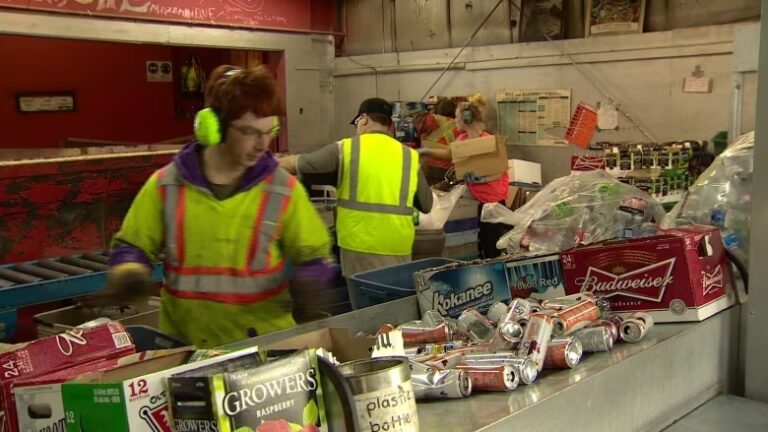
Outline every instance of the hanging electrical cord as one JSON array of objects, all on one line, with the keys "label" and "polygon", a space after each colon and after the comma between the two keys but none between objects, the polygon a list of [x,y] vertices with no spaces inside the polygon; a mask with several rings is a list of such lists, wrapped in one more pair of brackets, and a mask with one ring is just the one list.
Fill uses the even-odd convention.
[{"label": "hanging electrical cord", "polygon": [[476,36],[482,28],[501,4],[504,0],[499,0],[495,6],[475,30],[472,34],[453,58],[443,69],[440,74],[425,93],[420,100],[421,103],[427,98],[429,94],[445,74]]},{"label": "hanging electrical cord", "polygon": [[[558,46],[562,56],[568,60],[576,69],[601,95],[607,99],[612,106],[646,137],[652,142],[657,142],[651,133],[645,128],[632,116],[621,108],[620,104],[613,98],[607,90],[589,75],[589,73],[566,51],[563,40],[560,40]],[[522,18],[522,9],[513,1],[509,1],[520,13]],[[556,42],[548,36],[542,29],[542,34],[549,42],[554,43]]]}]

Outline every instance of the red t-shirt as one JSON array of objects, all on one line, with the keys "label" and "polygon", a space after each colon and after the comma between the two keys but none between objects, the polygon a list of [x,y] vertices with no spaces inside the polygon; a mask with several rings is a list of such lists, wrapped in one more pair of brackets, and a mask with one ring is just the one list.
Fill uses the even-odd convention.
[{"label": "red t-shirt", "polygon": [[[468,183],[468,188],[475,199],[482,203],[496,203],[507,199],[509,179],[508,172],[505,171],[501,178],[485,183]],[[457,136],[457,141],[461,141],[469,139],[467,132]],[[481,136],[484,137],[491,136],[493,135],[484,131]]]}]

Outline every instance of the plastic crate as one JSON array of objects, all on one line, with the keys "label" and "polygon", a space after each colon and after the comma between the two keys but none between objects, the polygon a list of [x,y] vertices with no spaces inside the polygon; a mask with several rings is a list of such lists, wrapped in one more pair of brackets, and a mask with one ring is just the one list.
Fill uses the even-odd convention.
[{"label": "plastic crate", "polygon": [[456,262],[456,260],[445,258],[431,258],[427,259],[414,261],[404,264],[387,267],[367,272],[360,273],[350,277],[350,295],[354,309],[364,308],[410,296],[415,294],[413,274],[418,271]]}]

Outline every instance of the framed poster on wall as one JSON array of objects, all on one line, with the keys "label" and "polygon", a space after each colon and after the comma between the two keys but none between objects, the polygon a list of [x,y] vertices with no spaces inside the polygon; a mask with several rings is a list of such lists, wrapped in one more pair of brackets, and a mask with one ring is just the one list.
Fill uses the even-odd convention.
[{"label": "framed poster on wall", "polygon": [[568,0],[527,0],[522,2],[520,41],[524,42],[545,41],[549,39],[554,40],[558,40],[563,38],[565,24],[565,12],[564,3]]},{"label": "framed poster on wall", "polygon": [[16,108],[18,113],[22,114],[35,113],[75,112],[77,108],[74,91],[57,91],[53,92],[21,92],[15,94]]},{"label": "framed poster on wall", "polygon": [[586,16],[585,22],[586,36],[623,33],[642,33],[645,14],[646,0],[586,0]]}]

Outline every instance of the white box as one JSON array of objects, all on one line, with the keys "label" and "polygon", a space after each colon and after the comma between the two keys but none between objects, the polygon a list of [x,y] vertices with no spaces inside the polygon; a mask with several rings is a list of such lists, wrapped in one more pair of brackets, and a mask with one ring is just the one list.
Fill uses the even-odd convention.
[{"label": "white box", "polygon": [[508,168],[509,182],[518,182],[532,184],[542,184],[541,175],[541,165],[538,163],[516,159],[510,159],[508,162],[509,170]]}]

